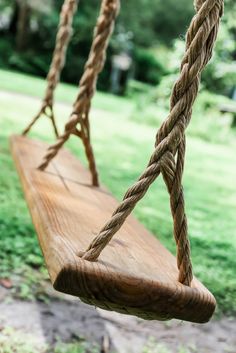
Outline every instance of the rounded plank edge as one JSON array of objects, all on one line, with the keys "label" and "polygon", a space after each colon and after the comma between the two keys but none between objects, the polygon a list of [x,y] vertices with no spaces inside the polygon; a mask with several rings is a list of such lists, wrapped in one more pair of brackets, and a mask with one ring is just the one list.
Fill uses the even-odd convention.
[{"label": "rounded plank edge", "polygon": [[53,282],[54,288],[59,291],[68,294],[79,297],[86,303],[108,310],[136,316],[149,320],[163,320],[176,319],[198,323],[207,323],[215,311],[216,303],[214,296],[208,290],[202,291],[197,288],[192,288],[179,284],[172,284],[155,281],[151,281],[147,279],[131,277],[120,274],[114,275],[105,268],[101,271],[101,263],[93,263],[77,258],[73,262],[70,260],[61,268]]}]

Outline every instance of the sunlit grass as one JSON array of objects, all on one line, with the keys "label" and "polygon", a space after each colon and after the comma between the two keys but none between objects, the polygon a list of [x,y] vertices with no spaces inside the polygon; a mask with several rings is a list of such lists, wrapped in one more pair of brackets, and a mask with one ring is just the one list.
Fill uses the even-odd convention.
[{"label": "sunlit grass", "polygon": [[[9,71],[1,70],[0,68],[0,89],[7,91],[13,91],[20,94],[30,95],[30,96],[42,98],[45,91],[46,81],[29,75]],[[125,98],[121,97],[116,97],[110,94],[106,94],[106,98],[104,101],[104,95],[98,92],[95,97],[93,103],[96,108],[104,109],[107,111],[113,112],[117,105],[117,111],[121,114],[128,114],[133,107],[133,103]],[[55,93],[55,99],[61,102],[72,104],[72,103],[76,98],[78,92],[78,88],[76,85],[72,85],[61,83],[58,87]]]}]

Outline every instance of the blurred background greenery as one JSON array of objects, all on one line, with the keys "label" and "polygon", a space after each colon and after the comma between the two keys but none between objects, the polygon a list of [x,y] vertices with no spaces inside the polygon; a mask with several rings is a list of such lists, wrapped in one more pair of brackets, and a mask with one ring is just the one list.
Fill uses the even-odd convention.
[{"label": "blurred background greenery", "polygon": [[[194,11],[191,1],[187,0],[176,1],[172,0],[121,0],[121,11],[109,50],[105,69],[99,80],[99,89],[110,90],[110,76],[112,68],[112,56],[116,54],[125,53],[132,57],[133,63],[129,75],[132,79],[152,85],[157,85],[167,76],[177,73],[184,43],[184,35]],[[46,76],[50,62],[53,49],[59,14],[62,4],[62,0],[34,0],[30,1],[0,0],[0,53],[0,66],[8,69],[12,69],[39,76]],[[204,73],[202,82],[206,89],[218,94],[224,94],[232,96],[236,80],[235,48],[236,28],[234,13],[236,5],[235,0],[226,0],[225,13],[214,58]],[[90,47],[94,24],[98,11],[100,2],[96,0],[80,1],[78,10],[74,20],[74,34],[68,52],[67,59],[68,63],[62,74],[62,80],[69,83],[78,83]]]},{"label": "blurred background greenery", "polygon": [[[194,11],[191,0],[121,0],[121,12],[108,52],[105,68],[98,81],[98,92],[93,105],[96,117],[92,115],[94,144],[102,179],[117,197],[121,198],[126,188],[133,182],[145,165],[152,148],[156,130],[168,112],[171,89],[178,74],[180,61],[183,54],[185,33]],[[235,184],[236,176],[235,132],[236,124],[236,0],[225,0],[225,12],[213,58],[203,74],[199,96],[195,105],[191,124],[188,130],[188,148],[185,187],[191,239],[193,246],[192,254],[195,272],[212,290],[218,300],[220,311],[230,313],[236,312],[236,289],[235,268],[236,236],[235,232],[236,196]],[[30,236],[33,230],[7,148],[7,136],[15,130],[20,132],[36,111],[35,100],[27,100],[27,96],[42,97],[45,85],[42,78],[46,77],[53,51],[62,0],[0,0],[0,90],[22,94],[15,97],[13,105],[11,96],[2,95],[0,123],[1,131],[1,163],[4,167],[0,177],[0,194],[1,202],[0,225],[1,234],[0,245],[2,250],[0,269],[3,277],[9,277],[13,273],[26,273],[25,264],[31,268],[42,268],[42,259],[34,237]],[[56,101],[64,104],[56,107],[61,125],[68,118],[70,110],[65,104],[71,104],[76,95],[78,83],[90,48],[94,24],[99,10],[100,0],[81,0],[74,21],[74,31],[67,55],[67,62],[62,74],[62,83],[57,91]],[[167,194],[164,186],[159,183],[135,211],[138,218],[161,239],[171,251],[176,251],[171,235],[172,227]],[[114,85],[114,58],[118,56],[128,56],[130,64],[120,81]],[[39,125],[36,136],[47,140],[52,139],[47,123],[43,120]],[[83,154],[78,147],[78,142],[73,137],[67,146],[83,159]],[[21,284],[19,291],[23,297],[31,295],[28,287]],[[117,162],[112,171],[108,166],[113,160]],[[102,126],[109,126],[109,137]],[[33,287],[31,275],[30,287]],[[122,157],[125,153],[127,160]]]}]

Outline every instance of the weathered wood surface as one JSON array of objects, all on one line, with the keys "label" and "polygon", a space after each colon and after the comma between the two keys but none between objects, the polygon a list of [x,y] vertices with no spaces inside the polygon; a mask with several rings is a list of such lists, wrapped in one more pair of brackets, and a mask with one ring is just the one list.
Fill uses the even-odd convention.
[{"label": "weathered wood surface", "polygon": [[66,150],[61,151],[44,173],[36,168],[45,152],[47,144],[20,136],[12,136],[11,141],[11,148],[27,201],[53,286],[59,291],[78,296],[85,302],[107,309],[139,316],[148,319],[167,319],[174,318],[196,322],[205,322],[209,320],[215,310],[215,298],[195,277],[190,288],[177,282],[178,274],[175,257],[131,215],[128,220],[110,243],[104,250],[97,262],[89,262],[77,256],[78,252],[86,249],[89,243],[108,219],[118,203],[105,188],[90,187],[90,174],[73,155]]}]

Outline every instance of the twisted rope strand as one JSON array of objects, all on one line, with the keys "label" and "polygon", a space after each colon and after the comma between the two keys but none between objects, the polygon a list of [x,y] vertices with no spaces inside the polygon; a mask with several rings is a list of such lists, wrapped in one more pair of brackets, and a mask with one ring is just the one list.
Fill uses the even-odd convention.
[{"label": "twisted rope strand", "polygon": [[59,135],[55,120],[54,111],[53,112],[54,95],[55,89],[60,79],[60,75],[65,63],[66,54],[68,45],[71,37],[72,31],[72,24],[73,18],[77,8],[77,0],[65,0],[65,1],[62,7],[56,40],[56,44],[53,55],[52,60],[47,78],[47,86],[44,98],[42,104],[41,108],[36,116],[32,120],[22,133],[23,135],[27,135],[33,126],[42,115],[46,116],[51,120],[56,137],[60,136]]},{"label": "twisted rope strand", "polygon": [[[187,233],[187,221],[184,209],[184,197],[182,185],[182,178],[184,166],[185,146],[185,130],[191,118],[193,104],[196,98],[198,91],[201,73],[206,64],[210,60],[219,25],[219,20],[223,12],[223,0],[199,0],[194,2],[197,13],[193,19],[188,30],[186,41],[186,51],[181,66],[181,74],[173,89],[171,100],[170,113],[166,120],[162,125],[157,134],[155,148],[146,169],[135,184],[128,189],[121,203],[115,211],[110,219],[91,243],[85,253],[80,254],[84,259],[92,261],[97,259],[101,252],[120,228],[137,203],[145,194],[150,186],[161,172],[170,194],[170,201],[173,218],[174,228],[174,234],[177,246],[177,264],[179,271],[179,281],[184,284],[190,286],[192,279],[192,267],[190,257],[190,246]],[[177,161],[174,160],[177,153]]]},{"label": "twisted rope strand", "polygon": [[119,0],[103,0],[100,13],[94,33],[93,41],[88,60],[85,66],[84,73],[80,81],[79,88],[79,92],[73,106],[73,111],[65,127],[64,132],[58,139],[55,144],[51,145],[48,149],[39,168],[40,170],[44,170],[48,165],[52,159],[56,156],[60,149],[77,128],[78,123],[80,126],[80,136],[84,145],[87,158],[89,162],[89,166],[92,177],[93,185],[98,186],[98,177],[95,160],[90,138],[89,114],[91,105],[91,101],[95,93],[98,76],[103,69],[106,57],[106,52],[111,34],[113,32],[115,20],[119,12],[120,2]]},{"label": "twisted rope strand", "polygon": [[[173,220],[174,229],[173,230],[174,235],[177,246],[177,266],[179,270],[179,282],[190,286],[193,277],[192,270],[190,244],[188,237],[188,233],[187,218],[185,212],[184,196],[182,184],[182,178],[184,166],[185,154],[185,127],[187,127],[191,117],[192,109],[191,109],[182,114],[181,121],[185,122],[182,127],[182,133],[183,137],[176,151],[168,152],[166,153],[167,159],[164,154],[161,160],[161,172],[169,193],[170,195],[170,204]],[[182,71],[179,79],[174,86],[172,94],[170,107],[173,109],[175,105],[181,97],[181,96],[194,81],[198,75],[202,60],[201,55],[195,59],[198,60],[198,64],[193,67],[188,71],[184,56],[184,58],[181,64]],[[167,124],[164,122],[156,137],[156,146],[164,137],[168,135],[168,131]],[[192,38],[189,37],[185,47],[187,52],[193,40],[194,44],[194,35]],[[195,85],[192,90],[196,89],[196,95],[198,90],[199,80],[196,80]],[[176,166],[174,157],[177,152],[177,161]],[[200,53],[202,48],[198,51],[195,45],[196,51]],[[201,39],[199,37],[199,43],[201,43]]]}]

